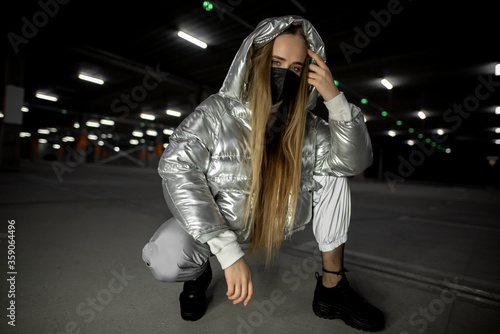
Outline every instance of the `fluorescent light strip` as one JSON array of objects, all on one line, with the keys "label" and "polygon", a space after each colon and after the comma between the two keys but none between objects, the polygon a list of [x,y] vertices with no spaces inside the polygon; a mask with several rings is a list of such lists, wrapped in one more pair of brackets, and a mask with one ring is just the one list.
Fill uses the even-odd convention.
[{"label": "fluorescent light strip", "polygon": [[163,132],[165,135],[171,135],[173,132],[173,130],[171,129],[164,129]]},{"label": "fluorescent light strip", "polygon": [[38,93],[38,91],[35,96],[40,99],[48,100],[51,101],[55,102],[59,99],[57,97],[48,95],[42,93]]},{"label": "fluorescent light strip", "polygon": [[155,116],[150,114],[142,113],[141,112],[140,117],[143,119],[154,121],[155,120]]},{"label": "fluorescent light strip", "polygon": [[381,84],[385,86],[388,90],[390,90],[394,87],[393,86],[388,80],[384,78],[385,79],[381,79]]},{"label": "fluorescent light strip", "polygon": [[98,128],[100,125],[98,121],[87,121],[86,124],[89,128],[90,127]]},{"label": "fluorescent light strip", "polygon": [[50,134],[50,130],[46,129],[38,129],[37,133],[38,132],[40,134]]},{"label": "fluorescent light strip", "polygon": [[418,113],[418,117],[422,119],[425,119],[426,118],[426,114],[422,111],[419,111]]},{"label": "fluorescent light strip", "polygon": [[166,114],[172,116],[176,117],[180,117],[181,116],[181,112],[176,111],[168,109],[167,111],[166,109]]},{"label": "fluorescent light strip", "polygon": [[101,79],[97,78],[86,75],[82,73],[81,72],[78,76],[79,79],[83,80],[97,84],[101,85],[105,82]]},{"label": "fluorescent light strip", "polygon": [[198,46],[199,47],[204,49],[207,48],[207,44],[204,42],[182,31],[178,31],[177,35],[181,38],[182,38]]},{"label": "fluorescent light strip", "polygon": [[500,76],[500,63],[497,63],[495,66],[495,74],[496,76]]},{"label": "fluorescent light strip", "polygon": [[100,122],[101,124],[106,125],[112,126],[116,123],[114,121],[106,119],[101,119]]}]

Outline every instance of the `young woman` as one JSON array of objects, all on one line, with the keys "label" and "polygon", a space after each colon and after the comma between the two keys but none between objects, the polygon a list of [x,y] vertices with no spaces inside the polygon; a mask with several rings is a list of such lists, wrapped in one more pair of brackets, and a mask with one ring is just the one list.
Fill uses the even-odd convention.
[{"label": "young woman", "polygon": [[[380,311],[366,302],[349,287],[343,264],[343,251],[350,219],[350,195],[347,177],[361,173],[372,163],[371,143],[360,109],[347,102],[343,94],[337,90],[330,71],[325,62],[324,44],[313,26],[307,20],[294,16],[264,19],[245,40],[235,57],[220,91],[206,99],[183,121],[170,138],[170,143],[162,156],[159,166],[166,201],[173,217],[162,225],[143,249],[143,259],[158,281],[185,282],[180,298],[181,315],[184,320],[199,320],[206,311],[205,293],[212,277],[209,257],[215,254],[224,272],[228,288],[226,296],[236,304],[248,305],[254,290],[251,272],[239,244],[249,243],[249,254],[263,255],[268,263],[272,262],[283,240],[312,221],[314,234],[322,254],[324,276],[317,275],[317,285],[314,295],[313,310],[319,317],[343,319],[347,324],[360,329],[375,331],[383,328],[384,316]],[[328,123],[312,114],[319,92],[329,111]]]}]

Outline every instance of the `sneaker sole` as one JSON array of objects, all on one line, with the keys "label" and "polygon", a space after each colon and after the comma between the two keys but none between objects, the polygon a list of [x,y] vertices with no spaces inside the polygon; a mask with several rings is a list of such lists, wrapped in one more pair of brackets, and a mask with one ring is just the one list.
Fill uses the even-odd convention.
[{"label": "sneaker sole", "polygon": [[331,320],[334,319],[340,319],[344,321],[346,325],[361,330],[365,331],[372,332],[378,331],[383,329],[383,324],[382,326],[378,325],[372,326],[366,324],[358,321],[350,314],[344,310],[333,309],[330,305],[320,302],[313,301],[313,310],[316,316],[322,318]]}]

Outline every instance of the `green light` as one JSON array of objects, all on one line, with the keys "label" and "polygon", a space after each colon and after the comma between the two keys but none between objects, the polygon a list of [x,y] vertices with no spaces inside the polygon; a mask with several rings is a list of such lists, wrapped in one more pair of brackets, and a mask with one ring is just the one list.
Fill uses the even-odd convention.
[{"label": "green light", "polygon": [[421,139],[423,138],[423,134],[418,134],[418,138]]},{"label": "green light", "polygon": [[69,112],[65,109],[62,109],[61,112],[62,114],[66,114]]},{"label": "green light", "polygon": [[145,123],[143,122],[141,122],[140,125],[140,127],[145,127]]},{"label": "green light", "polygon": [[208,1],[204,1],[203,4],[203,8],[207,11],[211,11],[213,9],[213,5],[212,3]]},{"label": "green light", "polygon": [[362,105],[363,104],[367,104],[368,102],[368,100],[364,98],[362,99],[361,100]]},{"label": "green light", "polygon": [[434,147],[436,147],[437,143],[436,145],[436,142],[432,142],[431,145]]},{"label": "green light", "polygon": [[426,138],[425,141],[426,143],[430,143],[431,141],[431,139],[430,138]]},{"label": "green light", "polygon": [[402,125],[402,121],[400,120],[399,120],[395,123],[399,126],[401,126]]},{"label": "green light", "polygon": [[409,130],[409,133],[414,133],[414,129],[413,128],[409,128],[408,132]]},{"label": "green light", "polygon": [[438,145],[435,147],[439,150],[442,148],[440,147],[442,146]]},{"label": "green light", "polygon": [[334,80],[334,84],[337,86],[339,86],[339,82],[336,80]]},{"label": "green light", "polygon": [[382,111],[381,114],[384,118],[385,117],[389,114],[385,111]]}]

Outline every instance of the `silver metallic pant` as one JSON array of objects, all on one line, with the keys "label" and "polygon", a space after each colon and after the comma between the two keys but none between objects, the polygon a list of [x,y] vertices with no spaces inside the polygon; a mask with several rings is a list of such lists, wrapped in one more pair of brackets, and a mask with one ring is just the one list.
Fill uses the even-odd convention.
[{"label": "silver metallic pant", "polygon": [[[143,259],[157,280],[171,282],[182,282],[197,278],[204,270],[211,253],[208,245],[197,241],[182,228],[175,219],[171,218],[161,225],[143,249],[142,254]],[[314,179],[321,184],[322,188],[313,193],[313,217],[312,221],[314,235],[318,243],[320,251],[326,252],[336,248],[347,241],[347,233],[350,221],[351,210],[350,189],[347,179],[330,176],[315,176]]]}]

